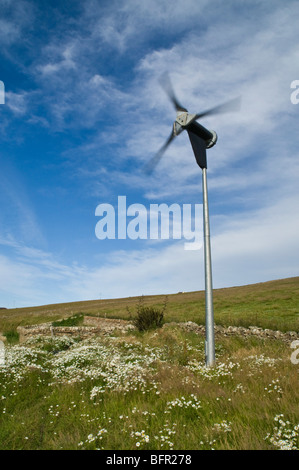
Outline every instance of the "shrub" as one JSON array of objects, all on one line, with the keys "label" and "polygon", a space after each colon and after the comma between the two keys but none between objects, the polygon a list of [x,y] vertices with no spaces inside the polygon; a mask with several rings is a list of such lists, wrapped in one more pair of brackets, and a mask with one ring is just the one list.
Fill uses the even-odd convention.
[{"label": "shrub", "polygon": [[16,330],[12,329],[13,330],[9,330],[3,333],[6,338],[8,343],[13,345],[19,342],[19,334]]},{"label": "shrub", "polygon": [[140,300],[137,309],[137,315],[133,322],[138,331],[145,331],[162,327],[164,323],[164,313],[166,309],[166,305],[167,297],[161,310],[157,307],[149,306],[143,306],[143,299]]}]

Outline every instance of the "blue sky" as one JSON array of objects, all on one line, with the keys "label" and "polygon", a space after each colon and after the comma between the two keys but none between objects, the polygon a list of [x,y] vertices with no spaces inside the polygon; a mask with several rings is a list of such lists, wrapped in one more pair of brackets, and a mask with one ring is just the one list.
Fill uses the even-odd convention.
[{"label": "blue sky", "polygon": [[165,71],[169,73],[179,99],[190,112],[197,113],[242,94],[242,107],[239,113],[204,118],[202,124],[218,133],[218,144],[208,152],[208,179],[214,288],[227,287],[298,275],[299,257],[299,160],[298,105],[291,103],[291,82],[299,78],[298,24],[299,4],[294,0],[250,1],[186,0],[182,2],[165,0],[85,1],[46,1],[0,0],[0,80],[5,84],[5,104],[0,105],[0,140],[0,305],[9,308],[71,301],[200,290],[204,288],[203,250],[184,251],[184,240],[100,240],[95,236],[96,208],[101,203],[117,205],[118,196],[126,196],[128,204],[202,204],[201,172],[195,161],[187,134],[183,133],[170,146],[153,174],[147,177],[141,169],[169,136],[175,113],[158,80]]}]

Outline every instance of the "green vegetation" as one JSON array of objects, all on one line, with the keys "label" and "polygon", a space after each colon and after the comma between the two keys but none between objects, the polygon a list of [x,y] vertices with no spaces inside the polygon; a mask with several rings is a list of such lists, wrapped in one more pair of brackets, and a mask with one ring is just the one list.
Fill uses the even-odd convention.
[{"label": "green vegetation", "polygon": [[[204,292],[169,294],[165,312],[165,296],[144,297],[138,307],[138,298],[72,303],[26,309],[5,310],[0,312],[0,328],[9,340],[5,346],[5,362],[0,367],[0,449],[96,449],[119,450],[149,449],[153,450],[236,449],[299,449],[299,394],[298,383],[299,365],[291,362],[291,355],[294,351],[289,344],[276,339],[235,336],[216,336],[216,366],[206,369],[204,362],[204,337],[184,330],[170,321],[204,323]],[[299,277],[285,280],[215,291],[214,302],[216,323],[224,325],[255,325],[266,328],[298,331],[299,303]],[[18,345],[14,333],[17,326],[69,318],[70,323],[82,322],[84,314],[110,318],[132,319],[130,307],[141,311],[163,312],[165,323],[163,327],[138,331],[118,332],[83,340],[79,338],[36,336]]]},{"label": "green vegetation", "polygon": [[58,321],[53,321],[52,324],[53,327],[68,326],[78,326],[82,325],[84,320],[84,315],[81,313],[79,313],[72,316],[62,320]]},{"label": "green vegetation", "polygon": [[6,367],[0,367],[0,449],[99,449],[116,450],[125,449],[180,450],[189,449],[299,449],[299,413],[298,366],[290,361],[291,348],[279,341],[237,337],[217,339],[216,368],[207,369],[204,365],[204,338],[173,325],[166,325],[162,328],[142,333],[130,333],[81,341],[68,338],[33,338],[20,346],[9,346],[6,350]]},{"label": "green vegetation", "polygon": [[137,314],[133,321],[134,326],[141,332],[163,327],[164,321],[164,314],[166,309],[167,301],[167,296],[162,309],[157,308],[152,306],[145,306],[143,302],[143,298],[142,296],[138,303],[137,308]]},{"label": "green vegetation", "polygon": [[[214,311],[216,324],[227,326],[231,325],[242,326],[256,325],[264,328],[277,329],[283,331],[292,330],[299,331],[299,277],[298,277],[245,286],[214,290]],[[59,320],[81,313],[85,315],[91,315],[110,318],[130,319],[130,314],[127,309],[135,309],[139,299],[137,296],[123,299],[99,300],[48,305],[39,307],[0,310],[0,331],[15,329],[20,325],[27,325]],[[199,324],[204,324],[205,318],[205,296],[204,291],[191,292],[168,295],[167,311],[164,318],[166,322],[175,321],[193,321]],[[165,295],[158,296],[144,296],[144,306],[155,306],[155,308],[163,308]]]}]

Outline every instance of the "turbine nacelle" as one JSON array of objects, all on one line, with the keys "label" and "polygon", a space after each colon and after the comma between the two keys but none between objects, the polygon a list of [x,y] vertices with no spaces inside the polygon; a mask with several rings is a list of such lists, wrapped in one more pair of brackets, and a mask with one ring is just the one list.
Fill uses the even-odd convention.
[{"label": "turbine nacelle", "polygon": [[[176,137],[185,130],[189,129],[191,124],[196,121],[197,116],[196,114],[192,114],[187,112],[177,112],[177,116],[175,121],[173,125],[173,133]],[[191,126],[191,129],[201,138],[206,141],[206,148],[210,148],[216,144],[217,140],[217,135],[215,131],[206,129],[198,123],[196,122],[196,126]]]}]

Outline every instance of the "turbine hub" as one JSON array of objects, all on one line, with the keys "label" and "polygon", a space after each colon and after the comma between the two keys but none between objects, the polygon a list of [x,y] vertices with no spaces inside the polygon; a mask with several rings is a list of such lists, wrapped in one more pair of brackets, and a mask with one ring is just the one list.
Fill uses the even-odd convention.
[{"label": "turbine hub", "polygon": [[191,114],[187,112],[183,112],[179,111],[178,110],[176,119],[174,123],[174,133],[176,136],[180,134],[184,129],[186,127],[193,121],[196,116],[195,114]]}]

